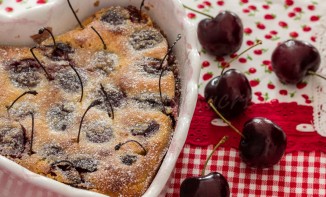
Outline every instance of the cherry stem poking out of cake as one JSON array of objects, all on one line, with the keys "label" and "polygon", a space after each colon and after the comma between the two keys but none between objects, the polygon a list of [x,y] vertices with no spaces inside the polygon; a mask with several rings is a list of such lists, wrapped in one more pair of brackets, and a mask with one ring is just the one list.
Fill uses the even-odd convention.
[{"label": "cherry stem poking out of cake", "polygon": [[214,17],[210,15],[199,11],[185,5],[183,5],[183,7],[190,10],[205,16],[209,17],[209,18],[213,19]]},{"label": "cherry stem poking out of cake", "polygon": [[83,98],[84,92],[84,88],[82,80],[79,74],[74,65],[70,62],[69,61],[69,65],[73,70],[76,74],[80,83],[81,87],[81,94],[80,101],[81,103]]},{"label": "cherry stem poking out of cake", "polygon": [[[114,119],[114,114],[113,107],[110,101],[109,97],[102,84],[100,84],[101,88],[101,90],[103,93],[104,94],[106,103],[109,103],[110,109],[111,109],[112,119]],[[109,117],[111,117],[110,113],[108,112]]]},{"label": "cherry stem poking out of cake", "polygon": [[242,137],[245,138],[243,134],[235,127],[231,124],[232,123],[228,121],[215,107],[213,103],[213,101],[211,98],[209,101],[208,99],[208,103],[210,106],[219,117],[229,126],[237,133]]},{"label": "cherry stem poking out of cake", "polygon": [[44,27],[40,29],[38,33],[41,34],[43,34],[45,30],[46,31],[50,34],[50,35],[52,38],[54,46],[54,50],[55,50],[57,46],[56,41],[52,32],[48,29]]},{"label": "cherry stem poking out of cake", "polygon": [[127,140],[126,142],[117,144],[115,147],[115,150],[119,150],[122,146],[128,143],[136,143],[137,144],[143,149],[144,153],[144,154],[141,155],[146,155],[147,153],[147,151],[142,144],[135,140]]},{"label": "cherry stem poking out of cake", "polygon": [[159,79],[159,89],[160,97],[163,107],[163,112],[165,112],[165,107],[162,94],[161,83],[162,77],[165,70],[165,68],[163,68],[163,64],[165,60],[171,52],[173,48],[176,44],[181,38],[181,34],[179,34],[178,33],[177,38],[170,48],[169,48],[167,53],[165,55],[161,61],[159,69],[161,70],[160,76]]},{"label": "cherry stem poking out of cake", "polygon": [[223,68],[221,72],[221,76],[224,72],[225,68],[229,66],[230,64],[236,60],[241,56],[253,48],[257,46],[262,44],[262,41],[260,40],[256,40],[256,43],[243,51],[239,54],[237,55],[228,62],[227,63]]},{"label": "cherry stem poking out of cake", "polygon": [[32,148],[33,146],[34,131],[34,118],[35,120],[34,113],[32,112],[30,113],[32,120],[32,128],[31,135],[30,146],[29,155],[31,155],[35,153]]},{"label": "cherry stem poking out of cake", "polygon": [[38,63],[44,71],[46,75],[48,80],[53,80],[54,79],[47,71],[43,65],[36,56],[33,50],[37,48],[35,45],[34,47],[30,48],[30,52],[31,52],[34,58]]},{"label": "cherry stem poking out of cake", "polygon": [[80,135],[81,130],[84,118],[89,110],[93,107],[98,106],[96,105],[101,105],[102,103],[102,101],[98,100],[96,100],[92,102],[88,107],[84,113],[80,122],[80,123],[77,139],[77,143],[79,143]]},{"label": "cherry stem poking out of cake", "polygon": [[224,136],[218,143],[219,144],[216,144],[212,151],[206,160],[201,174],[203,176],[205,176],[206,173],[205,172],[207,166],[209,161],[214,153],[220,145],[224,144],[228,139],[229,138],[228,136]]},{"label": "cherry stem poking out of cake", "polygon": [[35,96],[39,93],[36,91],[27,91],[25,92],[15,99],[10,106],[6,106],[8,113],[9,111],[19,99],[28,94],[30,94]]},{"label": "cherry stem poking out of cake", "polygon": [[70,0],[67,0],[68,3],[70,8],[73,13],[75,17],[78,22],[78,23],[83,30],[84,28],[84,27],[78,17],[72,6],[70,2]]},{"label": "cherry stem poking out of cake", "polygon": [[140,15],[141,15],[142,9],[144,5],[145,0],[142,0],[139,11],[140,11]]},{"label": "cherry stem poking out of cake", "polygon": [[51,162],[51,167],[52,169],[54,165],[62,163],[66,163],[70,165],[72,167],[74,167],[74,164],[71,162],[67,160],[58,160],[60,161],[56,161],[52,163]]},{"label": "cherry stem poking out of cake", "polygon": [[92,26],[91,27],[96,34],[97,34],[101,41],[103,45],[103,49],[106,50],[107,48],[107,46],[104,41],[102,37],[96,29]]}]

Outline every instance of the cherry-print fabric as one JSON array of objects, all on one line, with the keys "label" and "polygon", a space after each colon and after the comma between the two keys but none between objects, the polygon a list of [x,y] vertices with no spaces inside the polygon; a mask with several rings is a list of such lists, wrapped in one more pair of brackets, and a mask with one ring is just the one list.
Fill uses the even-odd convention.
[{"label": "cherry-print fabric", "polygon": [[[213,156],[207,167],[206,173],[216,171],[221,173],[227,178],[232,196],[326,196],[326,138],[319,134],[314,125],[313,108],[315,91],[314,86],[316,80],[321,80],[316,77],[310,76],[305,77],[303,81],[295,85],[282,84],[278,79],[273,71],[271,63],[271,54],[278,44],[291,38],[306,41],[314,45],[320,50],[318,43],[320,26],[326,24],[322,24],[326,11],[325,3],[321,0],[309,0],[303,1],[293,0],[181,0],[185,5],[215,17],[220,11],[227,10],[234,12],[242,19],[244,30],[243,44],[237,54],[254,45],[258,39],[263,43],[254,48],[232,63],[229,68],[235,68],[246,74],[252,88],[252,103],[244,113],[235,119],[231,120],[232,124],[241,131],[245,122],[254,117],[265,117],[270,119],[281,127],[286,132],[288,140],[286,153],[278,164],[268,169],[253,169],[248,167],[240,160],[238,150],[240,136],[227,126],[210,108],[203,97],[205,85],[214,77],[219,75],[222,69],[236,54],[227,57],[217,58],[208,54],[201,50],[201,72],[199,82],[199,92],[197,105],[185,146],[178,160],[168,192],[167,196],[179,196],[180,185],[186,177],[199,176],[207,157],[213,149],[213,145],[217,143],[224,135],[229,135],[229,139]],[[187,10],[187,17],[196,25],[206,17],[192,11]]]}]

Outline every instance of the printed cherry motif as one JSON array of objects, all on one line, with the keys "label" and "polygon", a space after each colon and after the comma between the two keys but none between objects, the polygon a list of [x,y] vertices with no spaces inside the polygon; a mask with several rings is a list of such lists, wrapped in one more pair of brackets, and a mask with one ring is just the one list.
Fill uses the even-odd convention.
[{"label": "printed cherry motif", "polygon": [[270,89],[275,89],[275,85],[271,82],[269,82],[267,86],[269,90]]},{"label": "printed cherry motif", "polygon": [[240,0],[241,5],[242,4],[245,4],[249,2],[249,0]]},{"label": "printed cherry motif", "polygon": [[283,28],[288,28],[288,24],[286,22],[282,21],[281,21],[278,23],[280,27],[281,26]]},{"label": "printed cherry motif", "polygon": [[187,16],[188,18],[192,19],[196,18],[196,14],[192,13],[188,13]]},{"label": "printed cherry motif", "polygon": [[312,11],[315,10],[315,6],[312,4],[310,5],[308,5],[307,8]]},{"label": "printed cherry motif", "polygon": [[283,89],[279,91],[280,95],[282,95],[286,96],[288,94],[287,90]]},{"label": "printed cherry motif", "polygon": [[267,5],[262,5],[262,9],[263,7],[266,11],[267,10],[270,8],[269,5],[265,4]]},{"label": "printed cherry motif", "polygon": [[249,40],[245,43],[249,46],[255,45],[254,44],[254,42],[250,40]]},{"label": "printed cherry motif", "polygon": [[259,85],[260,81],[259,79],[252,79],[254,80],[250,80],[250,85],[251,87],[255,87],[255,86]]},{"label": "printed cherry motif", "polygon": [[320,16],[319,16],[314,15],[310,17],[310,21],[314,22],[319,20],[320,18]]},{"label": "printed cherry motif", "polygon": [[303,81],[304,82],[300,82],[296,84],[296,86],[298,89],[302,89],[306,87],[307,86],[307,82]]},{"label": "printed cherry motif", "polygon": [[247,61],[247,59],[245,58],[239,58],[239,62],[242,63],[246,63]]},{"label": "printed cherry motif", "polygon": [[47,3],[47,0],[37,0],[37,4],[43,4]]},{"label": "printed cherry motif", "polygon": [[213,77],[213,73],[211,72],[207,72],[209,73],[205,73],[203,76],[203,80],[206,81],[212,78]]},{"label": "printed cherry motif", "polygon": [[222,0],[218,1],[217,0],[217,5],[222,6],[224,5],[224,1],[220,1]]},{"label": "printed cherry motif", "polygon": [[202,175],[198,177],[190,177],[185,179],[182,183],[180,189],[180,197],[215,197],[219,196],[224,197],[228,197],[230,196],[230,192],[229,185],[225,177],[221,174],[217,172],[213,172],[206,175],[205,174],[205,169],[209,161],[213,154],[219,146],[227,141],[228,137],[224,136],[220,141],[214,148],[212,152],[206,160],[204,167],[202,171]]},{"label": "printed cherry motif", "polygon": [[266,28],[264,24],[260,22],[257,22],[256,25],[258,29],[264,30]]},{"label": "printed cherry motif", "polygon": [[210,66],[210,62],[208,61],[203,61],[202,64],[203,69],[205,67],[209,67]]},{"label": "printed cherry motif", "polygon": [[11,7],[6,7],[5,10],[7,12],[13,12],[14,9]]},{"label": "printed cherry motif", "polygon": [[285,7],[288,7],[293,5],[294,3],[294,1],[292,0],[285,0]]},{"label": "printed cherry motif", "polygon": [[248,28],[244,28],[244,32],[247,36],[248,35],[252,33],[252,29],[247,27]]},{"label": "printed cherry motif", "polygon": [[304,32],[308,32],[311,31],[311,27],[310,26],[304,25],[302,28]]},{"label": "printed cherry motif", "polygon": [[267,14],[263,17],[267,20],[271,20],[275,19],[275,15],[273,14]]},{"label": "printed cherry motif", "polygon": [[252,67],[250,68],[249,68],[248,72],[251,74],[257,73],[255,72],[257,71],[256,68]]},{"label": "printed cherry motif", "polygon": [[295,32],[290,32],[289,36],[290,34],[290,37],[295,38],[296,38],[300,35],[298,33],[294,31]]}]

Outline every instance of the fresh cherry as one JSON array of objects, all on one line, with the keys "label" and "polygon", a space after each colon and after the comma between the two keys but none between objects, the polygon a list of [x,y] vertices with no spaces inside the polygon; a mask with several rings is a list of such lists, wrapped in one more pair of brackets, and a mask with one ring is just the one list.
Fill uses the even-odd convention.
[{"label": "fresh cherry", "polygon": [[287,143],[286,135],[280,127],[270,120],[265,118],[253,118],[245,123],[242,134],[243,134],[239,145],[239,149],[241,160],[251,167],[264,168],[270,167],[279,162],[283,155],[285,151]]},{"label": "fresh cherry", "polygon": [[216,109],[226,118],[233,118],[237,116],[243,112],[249,105],[252,98],[252,90],[248,80],[244,74],[239,71],[235,69],[230,69],[226,71],[218,78],[213,78],[208,84],[205,89],[205,96],[206,100],[212,99],[212,102]]},{"label": "fresh cherry", "polygon": [[180,197],[217,197],[219,196],[224,197],[228,197],[230,196],[229,185],[225,177],[221,174],[217,172],[213,172],[204,176],[198,177],[193,177],[185,179],[181,185]]},{"label": "fresh cherry", "polygon": [[221,76],[217,76],[215,77],[209,81],[205,87],[204,94],[204,96],[207,102],[210,99],[214,98],[216,93],[217,93],[217,87],[220,77]]},{"label": "fresh cherry", "polygon": [[181,185],[180,190],[180,197],[215,197],[219,196],[224,197],[228,197],[230,196],[230,192],[229,185],[225,177],[221,174],[217,172],[213,172],[206,175],[205,174],[205,170],[206,166],[212,155],[219,146],[226,141],[228,137],[224,136],[220,141],[214,148],[212,152],[207,159],[204,167],[202,172],[202,176],[196,177],[189,177],[184,180]]},{"label": "fresh cherry", "polygon": [[220,13],[214,18],[210,19],[205,19],[199,22],[197,32],[198,38],[200,43],[205,50],[209,53],[218,57],[222,57],[223,56],[232,54],[239,50],[241,46],[243,38],[243,26],[241,21],[239,17],[234,13],[228,11],[224,11]]},{"label": "fresh cherry", "polygon": [[303,41],[295,40],[291,39],[282,43],[276,47],[272,55],[272,65],[273,69],[277,76],[282,82],[292,84],[296,84],[303,80],[304,77],[309,74],[314,75],[320,76],[314,72],[319,68],[319,66],[321,61],[319,52],[315,47],[308,43]]},{"label": "fresh cherry", "polygon": [[243,38],[243,25],[241,19],[234,13],[229,11],[225,11],[221,12],[215,17],[211,16],[188,7],[184,6],[186,8],[209,17],[200,21],[198,25],[197,31],[197,35],[200,43],[205,50],[209,53],[218,57],[221,57],[226,55],[230,55],[234,53],[239,50],[242,44]]}]

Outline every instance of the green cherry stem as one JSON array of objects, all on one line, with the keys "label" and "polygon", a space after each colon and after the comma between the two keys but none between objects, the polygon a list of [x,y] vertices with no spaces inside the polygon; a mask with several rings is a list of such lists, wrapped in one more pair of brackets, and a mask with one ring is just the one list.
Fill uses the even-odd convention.
[{"label": "green cherry stem", "polygon": [[216,144],[209,156],[206,160],[205,165],[204,163],[204,167],[202,171],[202,176],[205,176],[205,171],[209,161],[211,158],[213,154],[219,146],[226,142],[227,141],[229,137],[228,136],[224,136],[218,143],[219,144]]},{"label": "green cherry stem", "polygon": [[208,103],[210,106],[219,117],[229,126],[237,133],[242,137],[245,138],[243,134],[228,121],[215,107],[213,103],[213,101],[211,98],[208,102]]},{"label": "green cherry stem", "polygon": [[183,5],[183,7],[192,11],[200,14],[208,17],[212,19],[215,17],[212,16],[207,14],[194,9],[189,7],[185,5]]},{"label": "green cherry stem", "polygon": [[227,62],[226,66],[224,66],[221,72],[221,76],[223,74],[226,67],[236,60],[241,56],[253,48],[257,46],[262,44],[262,41],[261,40],[257,40],[255,44],[251,46],[239,54],[235,57],[233,58],[228,62]]},{"label": "green cherry stem", "polygon": [[325,80],[326,80],[326,77],[319,74],[315,72],[310,70],[309,72],[308,70],[308,74],[311,75],[319,77]]}]

